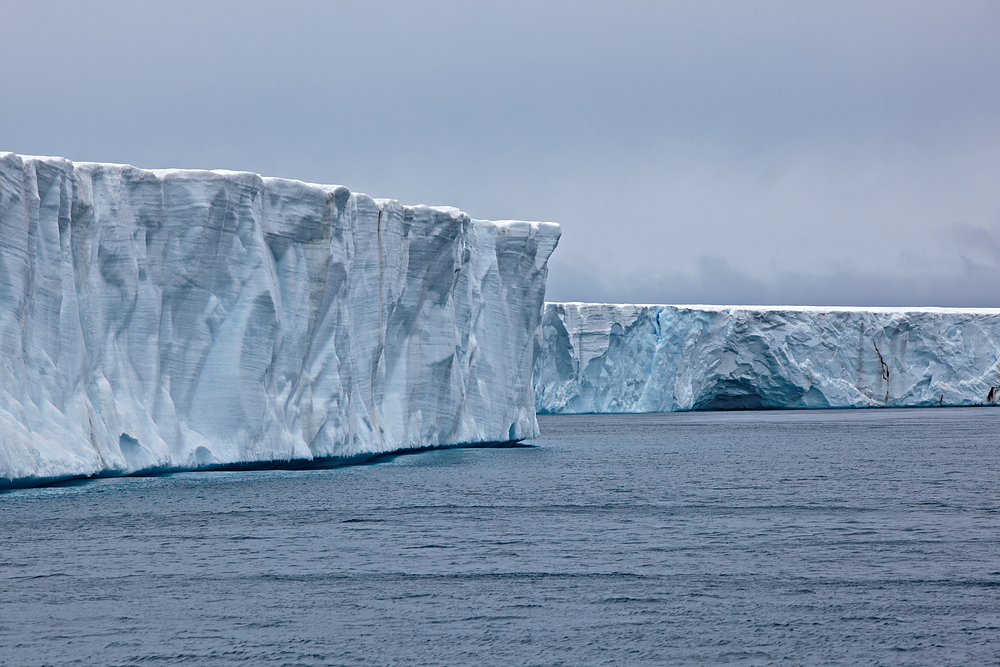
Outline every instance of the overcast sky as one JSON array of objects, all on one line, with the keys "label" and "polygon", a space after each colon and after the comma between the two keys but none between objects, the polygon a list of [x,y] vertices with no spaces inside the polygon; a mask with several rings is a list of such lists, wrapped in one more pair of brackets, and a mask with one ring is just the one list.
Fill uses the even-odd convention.
[{"label": "overcast sky", "polygon": [[551,262],[548,300],[683,303],[1000,306],[1000,2],[742,2],[638,3],[538,2],[318,3],[298,2],[0,2],[0,150],[159,167],[228,168],[331,184],[411,203],[454,205],[476,218],[554,220],[563,226],[563,238]]}]

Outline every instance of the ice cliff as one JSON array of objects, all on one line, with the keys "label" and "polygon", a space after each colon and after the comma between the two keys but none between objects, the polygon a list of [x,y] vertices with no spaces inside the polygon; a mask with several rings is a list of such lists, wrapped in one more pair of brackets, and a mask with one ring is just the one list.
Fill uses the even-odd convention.
[{"label": "ice cliff", "polygon": [[453,208],[411,207],[329,186],[222,171],[151,170],[0,153],[0,484],[78,476],[247,463],[349,458],[409,448],[518,440],[538,434],[531,381],[549,257],[560,236],[557,224],[478,221]]},{"label": "ice cliff", "polygon": [[1000,398],[1000,309],[895,309],[675,306],[548,303],[543,314],[543,345],[535,369],[536,408],[543,413],[655,412],[724,409],[962,406],[997,404]]}]

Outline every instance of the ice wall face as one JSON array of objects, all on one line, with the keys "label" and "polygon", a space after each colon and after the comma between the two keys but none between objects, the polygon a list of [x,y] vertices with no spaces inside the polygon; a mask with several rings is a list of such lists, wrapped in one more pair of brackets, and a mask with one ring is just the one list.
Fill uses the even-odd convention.
[{"label": "ice wall face", "polygon": [[1000,310],[777,308],[643,306],[569,303],[548,303],[545,308],[542,327],[543,345],[535,370],[535,393],[539,413],[657,412],[708,409],[965,406],[996,404],[1000,399]]},{"label": "ice wall face", "polygon": [[408,207],[331,186],[319,186],[237,172],[149,171],[129,167],[0,154],[0,482],[244,462],[349,457],[415,447],[516,440],[537,435],[531,380],[549,256],[559,239],[557,224],[477,221],[453,208]]}]

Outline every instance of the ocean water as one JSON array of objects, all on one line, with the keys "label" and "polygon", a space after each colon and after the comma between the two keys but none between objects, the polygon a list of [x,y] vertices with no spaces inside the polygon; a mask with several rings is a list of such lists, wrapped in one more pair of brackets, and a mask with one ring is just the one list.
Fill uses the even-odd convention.
[{"label": "ocean water", "polygon": [[1000,658],[1000,409],[957,409],[711,413],[542,417],[542,436],[525,448],[443,450],[381,459],[377,463],[326,470],[191,473],[94,481],[0,493],[0,665],[334,665],[831,664],[931,665],[996,664]]}]

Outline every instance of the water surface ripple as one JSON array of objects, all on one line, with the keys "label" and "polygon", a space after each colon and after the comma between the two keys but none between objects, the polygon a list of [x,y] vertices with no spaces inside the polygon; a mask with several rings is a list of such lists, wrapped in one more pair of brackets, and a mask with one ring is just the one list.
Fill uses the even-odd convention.
[{"label": "water surface ripple", "polygon": [[94,481],[0,493],[0,665],[457,664],[840,664],[925,665],[997,663],[1000,643],[1000,408],[543,417],[534,448],[446,450],[386,458],[375,464],[325,470],[191,473]]}]

